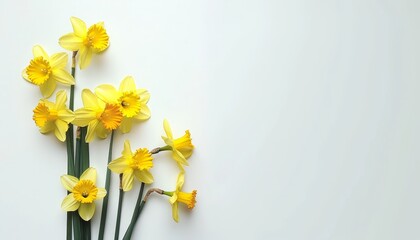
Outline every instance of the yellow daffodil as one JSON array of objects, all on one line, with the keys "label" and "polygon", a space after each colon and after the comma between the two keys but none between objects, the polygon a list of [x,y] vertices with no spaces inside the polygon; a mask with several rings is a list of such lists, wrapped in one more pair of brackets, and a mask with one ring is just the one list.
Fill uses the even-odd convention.
[{"label": "yellow daffodil", "polygon": [[49,101],[45,99],[41,99],[38,104],[33,111],[33,119],[36,125],[40,128],[40,132],[44,134],[49,132],[54,131],[55,135],[60,141],[64,142],[66,138],[66,133],[69,127],[68,125],[74,118],[74,113],[66,107],[66,103],[67,99],[66,93],[63,89],[62,91],[57,92],[56,99],[55,103]]},{"label": "yellow daffodil", "polygon": [[184,183],[184,174],[182,171],[178,176],[177,182],[176,185],[176,190],[172,192],[168,192],[164,191],[163,194],[170,196],[169,202],[171,203],[172,207],[172,214],[173,218],[177,223],[178,221],[178,203],[184,203],[190,210],[194,208],[195,207],[197,190],[193,190],[193,191],[189,193],[183,192],[181,191]]},{"label": "yellow daffodil", "polygon": [[78,210],[79,214],[83,220],[88,221],[93,217],[95,210],[95,201],[104,198],[108,192],[104,188],[100,188],[96,187],[96,169],[92,168],[87,168],[80,177],[80,180],[73,176],[69,175],[65,175],[61,176],[61,182],[64,188],[70,192],[64,199],[61,206],[63,210],[68,211],[74,211]]},{"label": "yellow daffodil", "polygon": [[120,85],[119,90],[117,90],[111,85],[106,84],[98,86],[95,90],[95,94],[101,99],[105,102],[119,105],[121,111],[124,117],[122,122],[120,126],[120,130],[124,133],[128,133],[131,129],[133,120],[146,120],[150,118],[150,111],[147,105],[146,105],[149,100],[150,96],[149,92],[145,89],[137,89],[134,80],[131,76],[127,76],[127,77],[123,79]]},{"label": "yellow daffodil", "polygon": [[153,176],[149,171],[153,166],[153,159],[151,153],[147,149],[143,148],[138,149],[133,153],[131,150],[130,143],[127,139],[124,144],[124,149],[121,157],[109,163],[108,168],[112,171],[119,174],[123,173],[122,182],[123,191],[128,191],[132,189],[133,184],[134,176],[136,177],[138,181],[148,184],[152,183],[154,180]]},{"label": "yellow daffodil", "polygon": [[37,45],[33,47],[33,52],[34,58],[30,62],[28,66],[23,70],[22,75],[25,80],[40,87],[41,92],[43,97],[47,98],[51,96],[56,88],[57,82],[67,85],[71,85],[75,84],[75,80],[65,69],[68,59],[68,55],[65,53],[57,53],[49,56],[41,46]]},{"label": "yellow daffodil", "polygon": [[117,129],[121,123],[123,117],[118,105],[105,103],[99,99],[88,89],[84,89],[82,92],[82,97],[84,108],[79,109],[75,111],[75,118],[72,124],[83,127],[88,126],[86,137],[86,142],[90,142],[94,137],[95,133],[100,138],[106,138],[109,133],[113,130]]},{"label": "yellow daffodil", "polygon": [[102,21],[91,26],[87,29],[86,24],[81,19],[74,17],[70,18],[74,33],[69,33],[63,36],[59,40],[59,44],[65,49],[72,51],[78,51],[78,56],[80,64],[80,69],[84,69],[90,64],[92,57],[93,53],[98,53],[102,52],[108,48],[109,44],[109,38],[103,23]]},{"label": "yellow daffodil", "polygon": [[166,137],[162,136],[162,138],[167,145],[171,148],[172,152],[172,156],[176,161],[181,171],[184,171],[183,165],[188,166],[188,163],[186,159],[188,159],[192,154],[193,149],[194,147],[191,142],[192,138],[191,140],[189,129],[185,131],[185,135],[177,139],[174,139],[172,133],[169,123],[166,119],[165,119],[163,124],[165,132],[167,136]]}]

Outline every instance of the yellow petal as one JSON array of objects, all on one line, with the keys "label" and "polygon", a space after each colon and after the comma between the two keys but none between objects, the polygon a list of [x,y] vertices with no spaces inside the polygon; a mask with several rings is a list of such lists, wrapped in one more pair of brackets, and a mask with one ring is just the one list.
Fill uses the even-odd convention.
[{"label": "yellow petal", "polygon": [[168,138],[164,136],[161,136],[165,143],[170,146],[173,147],[174,144],[172,139]]},{"label": "yellow petal", "polygon": [[88,89],[84,89],[82,92],[82,100],[85,107],[88,108],[98,109],[100,112],[100,105],[99,105],[97,96],[94,95],[92,91]]},{"label": "yellow petal", "polygon": [[91,142],[94,138],[97,126],[98,126],[99,122],[98,120],[94,120],[90,122],[89,122],[86,136],[85,140],[87,143]]},{"label": "yellow petal", "polygon": [[132,125],[132,118],[123,117],[123,120],[122,120],[119,128],[122,133],[127,133],[131,131]]},{"label": "yellow petal", "polygon": [[178,196],[177,197],[177,192],[174,192],[172,196],[169,198],[169,202],[172,204],[175,204],[177,202]]},{"label": "yellow petal", "polygon": [[108,164],[108,168],[113,172],[120,174],[124,172],[127,167],[128,169],[128,165],[126,159],[123,157],[121,157],[112,161]]},{"label": "yellow petal", "polygon": [[116,104],[118,99],[119,95],[116,89],[112,85],[106,84],[105,84],[98,86],[95,90],[95,94],[103,101],[107,103]]},{"label": "yellow petal", "polygon": [[91,202],[93,203],[81,203],[79,208],[78,211],[78,212],[80,216],[83,220],[88,221],[93,217],[95,210],[95,202]]},{"label": "yellow petal", "polygon": [[123,191],[130,191],[132,189],[133,185],[134,174],[133,173],[133,169],[129,168],[125,170],[123,174],[122,183]]},{"label": "yellow petal", "polygon": [[173,139],[173,137],[171,129],[169,123],[165,118],[163,124],[165,132],[168,138]]},{"label": "yellow petal", "polygon": [[106,189],[102,188],[98,188],[97,197],[97,199],[101,199],[105,197],[107,193]]},{"label": "yellow petal", "polygon": [[75,119],[75,115],[74,114],[71,110],[67,109],[63,109],[59,111],[58,112],[58,118],[66,122],[66,123],[70,123],[71,122]]},{"label": "yellow petal", "polygon": [[177,150],[175,149],[174,151],[173,149],[172,156],[177,163],[179,164],[181,172],[185,171],[184,170],[183,165],[187,166],[189,165],[187,161],[183,155]]},{"label": "yellow petal", "polygon": [[96,183],[96,179],[97,173],[95,168],[89,167],[91,168],[88,168],[84,171],[80,177],[80,180],[89,180],[93,182],[94,185]]},{"label": "yellow petal", "polygon": [[146,120],[150,118],[151,114],[150,110],[148,106],[144,104],[141,104],[140,111],[136,116],[134,116],[136,119],[141,120]]},{"label": "yellow petal", "polygon": [[48,55],[45,51],[40,45],[37,45],[33,47],[33,54],[35,58],[38,57],[42,57],[46,60],[49,61],[50,59]]},{"label": "yellow petal", "polygon": [[62,184],[65,189],[71,192],[72,191],[74,186],[78,183],[79,180],[75,177],[70,175],[62,175],[60,178]]},{"label": "yellow petal", "polygon": [[80,19],[76,17],[71,17],[70,19],[73,29],[75,35],[81,38],[85,38],[87,35],[87,28],[85,22]]},{"label": "yellow petal", "polygon": [[66,53],[62,52],[60,53],[58,53],[51,55],[50,60],[50,65],[52,69],[56,68],[61,69],[65,68],[67,64],[68,60],[68,56]]},{"label": "yellow petal", "polygon": [[123,148],[122,154],[123,156],[129,158],[127,157],[132,157],[132,152],[129,140],[125,140],[124,145],[124,150]]},{"label": "yellow petal", "polygon": [[136,91],[136,86],[134,80],[132,76],[126,76],[122,81],[120,85],[119,91],[121,92],[132,91]]},{"label": "yellow petal", "polygon": [[39,86],[42,94],[44,98],[49,98],[53,93],[56,88],[56,82],[52,79],[50,78],[43,84]]},{"label": "yellow petal", "polygon": [[26,71],[28,69],[24,68],[26,69],[23,69],[22,73],[22,77],[27,81],[28,81],[28,82],[33,84],[34,83],[30,80]]},{"label": "yellow petal", "polygon": [[66,85],[74,85],[75,83],[75,81],[72,75],[65,70],[61,69],[53,69],[51,73],[51,74],[50,78],[54,79],[56,81]]},{"label": "yellow petal", "polygon": [[65,90],[61,90],[56,93],[56,101],[55,106],[56,104],[56,109],[61,109],[66,106],[65,105],[67,100],[67,95]]},{"label": "yellow petal", "polygon": [[84,46],[80,48],[79,53],[80,69],[84,69],[89,66],[92,58],[93,52],[91,48],[85,47]]},{"label": "yellow petal", "polygon": [[177,191],[180,191],[181,190],[184,183],[185,177],[183,172],[179,173],[178,176],[176,186]]},{"label": "yellow petal", "polygon": [[96,130],[95,131],[97,136],[102,139],[105,139],[111,131],[111,130],[106,129],[102,123],[100,123],[96,126]]},{"label": "yellow petal", "polygon": [[176,203],[172,204],[172,214],[174,221],[178,223],[179,219],[178,212],[178,202],[174,202]]},{"label": "yellow petal", "polygon": [[40,132],[43,134],[45,134],[54,130],[55,128],[55,123],[51,121],[47,121],[49,122],[46,122],[44,126],[40,128]]},{"label": "yellow petal", "polygon": [[134,170],[134,173],[137,179],[138,180],[147,184],[149,184],[153,183],[154,179],[152,174],[151,174],[149,170],[143,169],[145,170]]},{"label": "yellow petal", "polygon": [[57,119],[55,122],[56,127],[55,130],[55,135],[60,141],[64,142],[66,138],[66,131],[67,131],[69,127],[67,123],[60,119]]},{"label": "yellow petal", "polygon": [[65,49],[68,50],[72,51],[76,51],[83,47],[83,38],[81,38],[77,36],[73,33],[70,33],[63,36],[59,39],[59,45]]},{"label": "yellow petal", "polygon": [[140,102],[144,104],[145,104],[149,101],[150,97],[150,93],[145,89],[138,89],[137,92],[139,94],[140,98]]},{"label": "yellow petal", "polygon": [[80,205],[80,201],[79,203],[74,197],[73,193],[71,193],[67,195],[62,202],[61,207],[64,211],[74,211],[78,209]]},{"label": "yellow petal", "polygon": [[96,120],[96,112],[92,110],[84,108],[82,108],[75,111],[75,117],[72,123],[77,126],[86,127],[91,121]]}]

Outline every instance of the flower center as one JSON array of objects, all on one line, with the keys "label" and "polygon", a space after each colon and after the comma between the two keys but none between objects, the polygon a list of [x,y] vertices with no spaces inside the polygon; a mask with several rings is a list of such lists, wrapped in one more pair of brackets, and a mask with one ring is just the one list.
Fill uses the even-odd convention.
[{"label": "flower center", "polygon": [[196,199],[195,201],[197,191],[195,189],[193,192],[189,193],[182,192],[178,192],[177,197],[178,197],[177,200],[179,202],[186,204],[189,209],[193,209],[195,205],[196,201]]},{"label": "flower center", "polygon": [[114,104],[106,104],[105,108],[101,114],[100,113],[99,119],[103,124],[106,129],[111,130],[118,128],[121,123],[123,117],[121,112],[119,106]]},{"label": "flower center", "polygon": [[49,78],[51,72],[51,68],[49,62],[42,57],[38,57],[31,60],[29,65],[26,69],[26,72],[30,81],[35,84],[37,85],[41,85],[46,82]]},{"label": "flower center", "polygon": [[105,30],[102,25],[98,24],[93,24],[88,30],[87,36],[84,40],[84,45],[88,47],[90,47],[94,49],[94,51],[99,52],[103,51],[108,47],[109,43],[109,38]]},{"label": "flower center", "polygon": [[53,109],[49,109],[43,102],[40,102],[33,111],[34,112],[33,117],[33,119],[38,127],[41,127],[45,126],[46,122],[49,121],[54,121],[58,118],[57,113],[57,111]]},{"label": "flower center", "polygon": [[137,115],[140,111],[140,97],[135,91],[131,91],[129,92],[124,92],[120,98],[118,100],[121,106],[120,109],[123,115],[124,116],[129,118]]},{"label": "flower center", "polygon": [[192,141],[189,130],[186,130],[185,133],[185,135],[180,138],[174,140],[174,147],[179,150],[181,149],[188,150],[194,148],[191,141]]},{"label": "flower center", "polygon": [[91,180],[80,180],[73,188],[73,193],[76,200],[82,203],[92,203],[97,197],[98,189],[93,183]]},{"label": "flower center", "polygon": [[132,169],[136,169],[141,170],[147,169],[147,170],[153,167],[153,159],[150,152],[145,148],[140,148],[142,149],[137,149],[129,164],[129,165]]}]

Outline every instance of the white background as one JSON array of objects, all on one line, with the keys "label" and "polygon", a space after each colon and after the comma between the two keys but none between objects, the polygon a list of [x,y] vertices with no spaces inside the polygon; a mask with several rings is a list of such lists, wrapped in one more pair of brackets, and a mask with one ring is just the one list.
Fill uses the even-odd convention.
[{"label": "white background", "polygon": [[[419,186],[420,80],[420,40],[419,19],[420,2],[412,0],[284,1],[230,0],[192,1],[1,1],[0,6],[0,87],[1,137],[0,154],[0,239],[65,239],[65,213],[59,208],[65,193],[58,178],[66,172],[66,149],[51,135],[41,135],[32,120],[32,111],[41,95],[38,89],[21,78],[21,71],[30,62],[32,45],[41,44],[49,54],[62,51],[58,44],[58,37],[72,31],[69,16],[81,17],[88,25],[104,20],[112,44],[105,53],[94,57],[90,68],[77,72],[76,107],[81,107],[80,91],[104,83],[117,85],[127,75],[133,75],[139,87],[147,88],[151,93],[150,108],[153,116],[150,120],[136,126],[130,134],[116,136],[114,158],[119,156],[125,139],[130,138],[133,148],[162,146],[162,122],[165,117],[170,121],[175,135],[180,136],[185,129],[190,129],[196,149],[187,168],[185,190],[198,189],[196,208],[191,212],[181,208],[179,224],[172,221],[170,204],[164,196],[153,195],[145,208],[134,233],[135,239],[419,239],[420,193]],[[152,171],[156,180],[153,186],[169,190],[174,188],[178,169],[168,153],[157,155]],[[98,186],[104,185],[108,140],[91,142],[91,165],[98,169]],[[106,235],[106,239],[113,239],[117,201],[117,176],[113,175]],[[123,234],[130,220],[139,185],[125,196],[121,230]],[[97,237],[100,215],[100,202],[92,224],[93,240]]]}]

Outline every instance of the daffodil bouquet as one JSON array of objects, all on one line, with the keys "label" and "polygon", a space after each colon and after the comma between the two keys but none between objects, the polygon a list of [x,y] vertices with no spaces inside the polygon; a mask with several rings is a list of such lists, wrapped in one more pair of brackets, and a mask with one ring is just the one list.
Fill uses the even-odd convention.
[{"label": "daffodil bouquet", "polygon": [[[90,65],[92,57],[105,51],[109,46],[109,37],[102,21],[87,28],[86,23],[77,17],[70,18],[73,31],[59,38],[59,46],[71,52],[71,74],[67,69],[69,56],[66,52],[62,52],[49,55],[41,45],[35,45],[32,50],[33,57],[22,73],[23,78],[40,89],[42,96],[33,111],[33,119],[42,134],[53,132],[56,138],[67,145],[67,174],[61,176],[61,182],[67,193],[61,204],[61,208],[67,212],[67,226],[66,239],[91,239],[91,227],[90,222],[96,211],[96,201],[103,199],[98,239],[104,239],[111,177],[111,171],[116,173],[115,178],[119,179],[119,193],[118,210],[114,235],[115,240],[119,238],[121,211],[124,192],[132,190],[135,179],[141,183],[137,202],[129,225],[122,239],[130,239],[138,219],[145,205],[150,194],[155,193],[169,197],[169,201],[172,206],[172,217],[178,223],[178,203],[184,203],[188,209],[194,209],[197,190],[190,192],[182,192],[185,176],[185,168],[188,164],[187,160],[192,154],[194,147],[191,142],[191,134],[187,129],[184,135],[178,138],[174,137],[170,126],[167,120],[163,120],[163,128],[166,136],[162,136],[164,145],[150,150],[146,148],[137,148],[133,151],[129,139],[125,140],[121,156],[113,160],[112,155],[113,142],[116,131],[124,134],[129,133],[133,125],[149,119],[151,115],[150,109],[147,105],[150,95],[146,89],[138,88],[133,77],[127,76],[121,82],[118,89],[112,85],[104,84],[97,87],[93,90],[83,89],[81,93],[83,106],[74,111],[75,74],[77,62],[81,71]],[[154,177],[150,171],[153,166],[153,156],[163,151],[170,151],[173,158],[179,169],[178,178],[172,192],[149,186],[154,182]],[[89,151],[89,143],[96,138],[103,139],[110,137],[105,187],[99,187],[96,181],[97,175],[96,169],[90,166]],[[53,98],[57,84],[62,84],[70,87],[70,95],[69,99],[65,90],[58,91]],[[143,194],[146,187],[148,191]],[[112,234],[109,230],[106,234]]]}]

